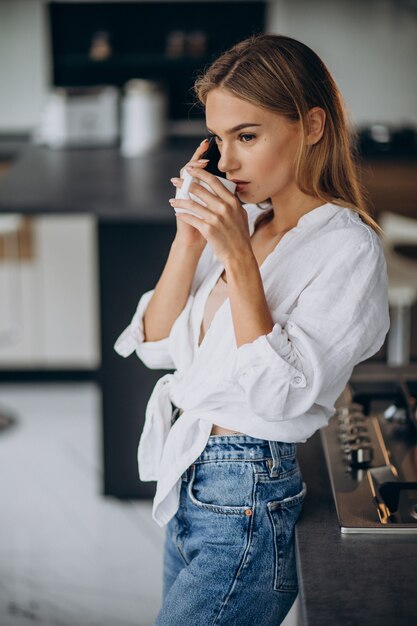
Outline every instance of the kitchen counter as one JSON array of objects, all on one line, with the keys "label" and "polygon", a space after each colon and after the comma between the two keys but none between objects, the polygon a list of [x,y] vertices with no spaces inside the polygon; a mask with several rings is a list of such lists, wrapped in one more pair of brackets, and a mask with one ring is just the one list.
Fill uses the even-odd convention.
[{"label": "kitchen counter", "polygon": [[[179,175],[179,169],[190,157],[198,144],[198,139],[173,139],[144,156],[129,159],[122,157],[116,148],[54,150],[49,148],[28,144],[0,181],[0,212],[22,212],[26,214],[69,213],[92,213],[102,220],[158,222],[174,222],[174,212],[167,200],[175,194],[175,189],[170,182],[170,177]],[[10,152],[10,147],[3,144],[6,151]]]},{"label": "kitchen counter", "polygon": [[[0,187],[0,212],[23,212],[27,214],[46,213],[93,213],[101,220],[134,221],[174,223],[174,212],[168,201],[175,191],[169,179],[177,175],[180,167],[188,161],[198,144],[199,138],[171,138],[144,156],[129,159],[122,157],[117,147],[89,149],[62,149],[56,150],[36,145],[26,140],[0,138],[0,158],[16,157],[12,166],[2,177]],[[362,179],[375,206],[375,213],[384,210],[396,211],[405,215],[417,217],[417,160],[415,156],[404,158],[384,156],[362,159]]]},{"label": "kitchen counter", "polygon": [[417,535],[391,535],[387,536],[363,534],[351,535],[341,535],[319,433],[318,432],[305,443],[298,446],[298,457],[301,470],[308,489],[302,513],[296,527],[296,545],[300,595],[300,626],[410,626],[417,623],[416,573],[417,569]]},{"label": "kitchen counter", "polygon": [[30,138],[27,133],[11,134],[5,135],[0,133],[0,161],[14,161],[20,154],[23,151],[27,148],[30,142]]},{"label": "kitchen counter", "polygon": [[19,157],[22,151],[26,149],[28,145],[28,137],[26,134],[10,135],[5,136],[0,134],[0,178],[5,174]]}]

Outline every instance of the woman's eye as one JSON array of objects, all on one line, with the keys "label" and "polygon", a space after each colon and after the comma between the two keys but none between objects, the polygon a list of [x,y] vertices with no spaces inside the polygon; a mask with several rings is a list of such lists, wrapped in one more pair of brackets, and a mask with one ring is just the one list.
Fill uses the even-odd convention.
[{"label": "woman's eye", "polygon": [[239,138],[242,142],[246,143],[250,141],[255,138],[255,136],[254,134],[244,133],[240,135],[239,134]]}]

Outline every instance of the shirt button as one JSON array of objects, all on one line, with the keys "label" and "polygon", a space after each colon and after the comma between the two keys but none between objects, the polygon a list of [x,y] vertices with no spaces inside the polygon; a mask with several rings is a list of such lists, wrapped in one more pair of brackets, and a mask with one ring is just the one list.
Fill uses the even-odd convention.
[{"label": "shirt button", "polygon": [[297,385],[298,384],[302,382],[302,378],[300,376],[296,376],[294,379],[294,381]]}]

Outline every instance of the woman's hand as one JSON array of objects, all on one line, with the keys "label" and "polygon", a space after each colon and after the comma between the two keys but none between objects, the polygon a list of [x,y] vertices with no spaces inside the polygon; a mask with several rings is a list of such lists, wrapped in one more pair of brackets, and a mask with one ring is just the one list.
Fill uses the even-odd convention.
[{"label": "woman's hand", "polygon": [[[206,240],[202,234],[192,225],[184,220],[179,220],[179,215],[177,215],[177,231],[175,241],[185,246],[203,250],[206,244]],[[207,150],[209,140],[205,139],[200,144],[192,156],[190,161],[180,170],[180,176],[182,177],[185,167],[193,165],[197,168],[204,168],[207,164],[209,160],[199,160],[202,154]],[[172,178],[171,181],[175,187],[181,188],[182,183],[182,178]]]},{"label": "woman's hand", "polygon": [[237,197],[230,192],[216,177],[200,167],[187,166],[187,169],[192,176],[208,184],[214,193],[209,192],[201,184],[195,183],[190,184],[190,192],[204,202],[207,208],[192,200],[171,199],[170,204],[175,208],[188,209],[199,215],[203,219],[187,214],[177,214],[177,219],[196,229],[212,248],[214,253],[224,266],[227,266],[229,260],[238,258],[248,253],[252,254],[252,249],[250,239],[247,213]]}]

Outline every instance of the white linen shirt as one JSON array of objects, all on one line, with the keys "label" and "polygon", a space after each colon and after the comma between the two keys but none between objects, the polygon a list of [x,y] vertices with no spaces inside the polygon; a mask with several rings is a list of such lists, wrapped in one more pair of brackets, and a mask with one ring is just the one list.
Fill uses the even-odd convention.
[{"label": "white linen shirt", "polygon": [[[172,327],[169,336],[159,341],[144,341],[143,316],[155,289],[142,294],[130,324],[117,339],[114,348],[122,356],[127,357],[134,352],[148,368],[176,370],[159,379],[147,403],[145,422],[138,449],[139,476],[142,481],[158,481],[151,515],[160,526],[166,525],[178,509],[182,475],[206,447],[213,424],[262,439],[289,442],[304,442],[319,428],[325,426],[334,412],[334,404],[346,385],[356,364],[372,356],[382,345],[389,328],[386,263],[378,235],[353,211],[328,202],[302,216],[295,227],[288,231],[261,265],[260,272],[274,326],[271,332],[237,348],[229,298],[218,309],[199,347],[198,343],[206,300],[224,269],[207,243],[198,263],[187,302]],[[247,204],[249,231],[253,234],[256,219],[263,210],[256,205]],[[171,426],[172,408],[171,401],[185,412]]]}]

